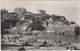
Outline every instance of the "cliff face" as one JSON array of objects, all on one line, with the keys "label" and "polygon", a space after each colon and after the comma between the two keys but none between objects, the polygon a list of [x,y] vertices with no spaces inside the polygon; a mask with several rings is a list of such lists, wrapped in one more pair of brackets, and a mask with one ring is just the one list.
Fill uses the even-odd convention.
[{"label": "cliff face", "polygon": [[61,34],[70,35],[75,35],[75,28],[77,25],[76,24],[72,24],[69,22],[68,21],[69,24],[63,23],[66,21],[64,20],[63,22],[59,20],[55,21],[51,18],[46,21],[44,21],[44,25],[43,23],[44,27],[46,27],[47,32],[53,32],[57,34]]},{"label": "cliff face", "polygon": [[[11,24],[10,24],[12,27],[8,26],[8,27],[10,27],[10,28],[8,28],[9,29],[12,28],[12,30],[14,30],[14,31],[18,31],[19,33],[20,31],[34,31],[35,30],[43,31],[43,30],[48,32],[57,32],[59,35],[60,33],[64,33],[64,32],[74,32],[74,28],[75,28],[76,24],[75,22],[72,21],[72,22],[69,21],[64,16],[59,16],[59,15],[49,15],[49,14],[46,14],[46,12],[42,10],[40,10],[40,13],[37,13],[37,14],[31,12],[33,12],[25,11],[25,9],[21,9],[24,10],[24,11],[21,12],[20,14],[17,11],[16,12],[15,11],[13,13],[6,13],[6,14],[3,14],[1,16],[5,18],[3,22],[1,22],[1,25],[2,27],[1,28],[3,28],[3,30],[6,28],[5,26],[2,26],[5,25],[5,23],[8,24],[11,20],[15,20],[11,22]],[[6,18],[7,20],[10,20],[9,22],[5,22]],[[15,24],[14,26],[13,24]],[[73,25],[75,25],[74,27]],[[71,35],[72,33],[70,33]],[[17,21],[15,22],[15,21]],[[68,34],[66,33],[66,34]],[[5,17],[4,16],[5,16]],[[7,25],[6,26],[7,26]],[[72,25],[72,26],[71,25]]]}]

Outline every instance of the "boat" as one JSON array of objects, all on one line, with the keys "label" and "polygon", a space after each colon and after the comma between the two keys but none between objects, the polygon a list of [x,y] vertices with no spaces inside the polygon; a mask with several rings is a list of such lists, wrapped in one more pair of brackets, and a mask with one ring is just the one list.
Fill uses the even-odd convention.
[{"label": "boat", "polygon": [[5,42],[1,44],[4,44],[2,45],[11,46],[21,46],[23,44],[11,42]]}]

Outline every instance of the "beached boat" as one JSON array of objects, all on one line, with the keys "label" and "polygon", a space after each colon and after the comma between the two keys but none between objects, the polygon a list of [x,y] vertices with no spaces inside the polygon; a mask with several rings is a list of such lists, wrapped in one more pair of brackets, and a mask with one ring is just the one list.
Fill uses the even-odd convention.
[{"label": "beached boat", "polygon": [[9,45],[13,46],[11,45],[20,46],[23,44],[11,42],[3,42],[5,43],[1,43],[8,46]]}]

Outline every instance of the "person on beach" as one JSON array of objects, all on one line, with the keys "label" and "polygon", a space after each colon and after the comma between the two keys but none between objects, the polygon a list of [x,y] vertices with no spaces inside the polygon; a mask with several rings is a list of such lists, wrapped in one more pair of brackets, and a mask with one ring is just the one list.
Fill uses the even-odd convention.
[{"label": "person on beach", "polygon": [[57,42],[56,38],[55,41],[56,42]]},{"label": "person on beach", "polygon": [[53,41],[51,41],[49,45],[52,46],[53,45]]},{"label": "person on beach", "polygon": [[68,41],[68,45],[71,45],[70,41],[69,43]]},{"label": "person on beach", "polygon": [[7,35],[9,42],[11,42],[11,38],[8,36]]},{"label": "person on beach", "polygon": [[22,47],[17,50],[20,51],[26,51],[26,50],[23,45]]},{"label": "person on beach", "polygon": [[22,46],[32,46],[29,41],[25,41],[27,42],[23,42]]},{"label": "person on beach", "polygon": [[26,40],[25,45],[28,45],[30,43],[27,41]]},{"label": "person on beach", "polygon": [[50,45],[50,41],[48,41],[48,45]]},{"label": "person on beach", "polygon": [[49,43],[45,40],[43,43],[43,46],[47,46],[48,44]]},{"label": "person on beach", "polygon": [[61,36],[58,41],[58,43],[61,43]]},{"label": "person on beach", "polygon": [[67,45],[66,50],[70,50],[70,49]]}]

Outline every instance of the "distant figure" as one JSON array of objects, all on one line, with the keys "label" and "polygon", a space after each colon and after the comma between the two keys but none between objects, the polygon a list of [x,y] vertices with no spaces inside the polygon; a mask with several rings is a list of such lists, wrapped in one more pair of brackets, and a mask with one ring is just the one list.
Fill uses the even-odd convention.
[{"label": "distant figure", "polygon": [[28,45],[29,44],[27,40],[25,43],[25,45]]},{"label": "distant figure", "polygon": [[34,42],[37,42],[37,39],[35,39]]},{"label": "distant figure", "polygon": [[66,50],[70,50],[70,49],[67,45]]},{"label": "distant figure", "polygon": [[69,45],[71,45],[70,41],[68,44]]},{"label": "distant figure", "polygon": [[7,37],[9,41],[10,43],[11,41],[11,39],[8,35]]},{"label": "distant figure", "polygon": [[50,41],[48,41],[48,45],[50,45]]},{"label": "distant figure", "polygon": [[22,47],[17,50],[20,51],[26,51],[26,50],[23,45]]},{"label": "distant figure", "polygon": [[43,46],[47,46],[48,45],[47,41],[44,41],[43,44]]},{"label": "distant figure", "polygon": [[75,50],[78,50],[77,47],[74,47]]},{"label": "distant figure", "polygon": [[54,42],[52,40],[52,46]]},{"label": "distant figure", "polygon": [[10,39],[9,36],[7,36],[8,40]]},{"label": "distant figure", "polygon": [[28,41],[24,42],[24,40],[22,46],[27,46],[29,44]]},{"label": "distant figure", "polygon": [[63,35],[65,35],[65,32],[63,32]]},{"label": "distant figure", "polygon": [[61,43],[61,36],[58,41],[58,43]]},{"label": "distant figure", "polygon": [[51,41],[49,45],[52,46],[53,46],[53,41]]},{"label": "distant figure", "polygon": [[57,42],[56,38],[55,41],[56,42]]},{"label": "distant figure", "polygon": [[61,37],[59,39],[61,42]]},{"label": "distant figure", "polygon": [[44,41],[44,44],[47,44],[47,41]]}]

